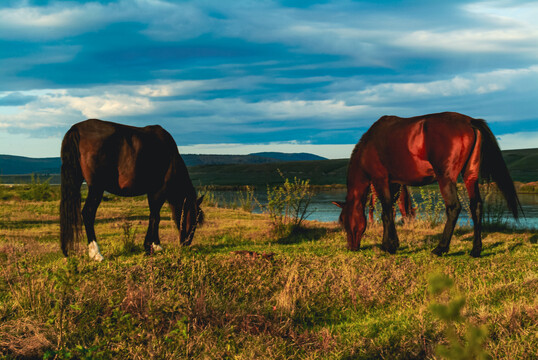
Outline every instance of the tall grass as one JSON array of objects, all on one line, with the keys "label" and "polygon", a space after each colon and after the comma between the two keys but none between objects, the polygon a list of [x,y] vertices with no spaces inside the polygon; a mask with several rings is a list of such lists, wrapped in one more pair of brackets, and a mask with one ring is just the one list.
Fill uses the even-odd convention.
[{"label": "tall grass", "polygon": [[229,190],[231,189],[226,190],[227,196],[218,193],[215,187],[207,186],[202,188],[199,195],[204,195],[204,205],[224,208],[239,209],[248,212],[252,212],[256,207],[261,208],[261,205],[255,195],[255,188],[251,186],[242,186],[237,189]]},{"label": "tall grass", "polygon": [[30,184],[12,185],[9,186],[0,184],[0,200],[11,200],[18,199],[36,201],[50,201],[59,199],[59,186],[50,186],[50,179],[43,180],[37,175],[32,174],[30,178]]},{"label": "tall grass", "polygon": [[246,186],[237,193],[237,199],[239,206],[243,211],[252,212],[257,205],[261,206],[255,196],[254,187],[250,186]]},{"label": "tall grass", "polygon": [[[125,232],[122,222],[148,216],[147,202],[144,198],[118,199],[102,203],[97,215],[96,230],[99,244],[106,260],[100,263],[90,261],[85,253],[65,260],[58,246],[58,202],[12,201],[2,202],[0,234],[0,357],[7,359],[26,358],[87,359],[92,358],[117,359],[177,358],[242,359],[438,359],[452,356],[437,349],[475,348],[474,354],[487,353],[496,359],[533,358],[538,342],[537,270],[538,249],[534,232],[490,233],[484,237],[484,258],[472,259],[467,255],[473,230],[456,232],[449,257],[430,257],[431,244],[424,240],[440,230],[440,226],[434,229],[397,225],[402,246],[397,255],[388,255],[379,248],[381,227],[368,227],[361,252],[347,252],[345,236],[338,225],[303,221],[301,226],[309,231],[300,241],[285,243],[276,240],[269,215],[205,206],[208,223],[198,229],[192,247],[179,247],[169,208],[163,208],[160,234],[164,252],[146,257],[141,247],[127,253],[121,245]],[[431,274],[440,274],[451,279],[436,285],[437,291],[432,292]],[[487,329],[483,332],[467,335],[472,328]],[[464,304],[453,307],[452,303],[463,296]],[[455,315],[446,321],[443,313]]]},{"label": "tall grass", "polygon": [[484,200],[483,213],[483,222],[485,229],[490,230],[495,229],[499,230],[509,228],[508,216],[512,216],[507,210],[506,203],[500,191],[494,183],[485,184],[485,185],[481,188]]},{"label": "tall grass", "polygon": [[[445,206],[444,201],[440,193],[437,189],[433,189],[429,187],[420,187],[419,199],[414,198],[414,203],[417,203],[419,218],[423,221],[430,227],[434,227],[444,222],[445,218]],[[411,193],[410,196],[414,196]]]}]

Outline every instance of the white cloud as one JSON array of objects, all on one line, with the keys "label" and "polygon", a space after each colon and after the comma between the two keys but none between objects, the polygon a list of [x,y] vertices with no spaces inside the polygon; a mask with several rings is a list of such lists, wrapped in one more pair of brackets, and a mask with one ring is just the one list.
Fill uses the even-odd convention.
[{"label": "white cloud", "polygon": [[[190,81],[128,86],[124,85],[78,89],[61,89],[21,92],[22,95],[33,95],[36,99],[18,108],[10,107],[3,110],[0,106],[0,126],[7,128],[26,128],[37,129],[43,127],[57,126],[63,123],[68,124],[86,118],[100,118],[110,120],[120,117],[153,114],[160,117],[172,113],[190,118],[189,126],[212,128],[216,125],[246,124],[259,121],[270,122],[274,120],[289,122],[292,127],[312,126],[313,123],[296,122],[306,119],[311,120],[315,119],[325,122],[328,129],[334,120],[360,116],[371,110],[367,105],[347,105],[343,100],[282,100],[251,102],[237,98],[193,99],[195,93],[213,89],[225,88],[225,81]],[[275,128],[268,123],[267,127],[254,127],[251,132],[268,131]],[[167,98],[186,94],[191,93],[187,99],[167,99]]]},{"label": "white cloud", "polygon": [[498,143],[502,150],[517,149],[534,148],[538,148],[538,132],[516,132],[518,133],[505,134],[497,136]]},{"label": "white cloud", "polygon": [[121,22],[137,22],[148,25],[143,32],[149,36],[163,40],[177,40],[190,38],[198,36],[209,29],[210,18],[194,5],[189,3],[173,3],[157,0],[121,0],[105,4],[94,2],[79,4],[72,2],[54,2],[47,6],[24,6],[0,9],[0,38],[9,39],[21,39],[40,41],[75,36],[87,32],[95,31],[105,27],[109,24]]},{"label": "white cloud", "polygon": [[[106,118],[120,116],[137,115],[141,115],[149,113],[155,108],[149,99],[142,97],[136,97],[120,94],[110,95],[112,94],[106,94],[101,96],[75,97],[66,96],[56,101],[81,112],[84,117],[91,118]],[[56,100],[52,100],[53,104]]]},{"label": "white cloud", "polygon": [[117,13],[114,9],[105,7],[96,3],[90,3],[82,5],[71,3],[58,3],[44,7],[38,7],[24,6],[12,8],[5,8],[0,10],[0,37],[8,39],[31,39],[36,40],[60,38],[67,35],[71,36],[80,34],[91,29],[97,29],[103,26],[106,22],[118,19]]},{"label": "white cloud", "polygon": [[472,74],[458,75],[450,79],[425,82],[391,83],[383,83],[367,87],[363,90],[349,93],[350,99],[354,102],[362,102],[370,104],[381,102],[386,103],[405,100],[412,101],[417,99],[447,97],[467,95],[481,95],[500,91],[516,87],[518,91],[522,90],[522,84],[526,90],[530,87],[534,89],[538,79],[538,66],[530,66],[532,67],[517,69],[502,69],[489,72]]},{"label": "white cloud", "polygon": [[534,45],[538,36],[538,28],[526,28],[508,29],[470,29],[442,32],[438,32],[431,30],[422,30],[406,33],[401,36],[396,37],[392,43],[395,46],[419,50],[426,52],[437,53],[441,52],[454,54],[458,53],[465,54],[488,53],[504,53],[509,49],[517,50],[518,53],[527,53],[538,58],[538,51]]},{"label": "white cloud", "polygon": [[0,154],[6,154],[18,156],[35,157],[59,157],[62,139],[60,136],[54,136],[41,138],[37,138],[28,134],[14,134],[1,131],[1,126],[0,129]]}]

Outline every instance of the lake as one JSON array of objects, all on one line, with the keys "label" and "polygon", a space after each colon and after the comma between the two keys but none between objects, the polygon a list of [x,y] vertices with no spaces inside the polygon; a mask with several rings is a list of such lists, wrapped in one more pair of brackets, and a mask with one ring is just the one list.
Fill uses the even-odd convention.
[{"label": "lake", "polygon": [[[337,189],[335,190],[323,191],[317,192],[313,198],[309,208],[311,212],[307,219],[323,222],[337,222],[340,214],[340,209],[333,204],[332,201],[345,201],[346,189]],[[522,216],[518,224],[511,216],[505,206],[505,215],[503,218],[506,222],[517,228],[534,229],[538,229],[538,194],[518,194],[525,216]],[[221,204],[225,203],[229,204],[234,202],[239,203],[238,198],[238,192],[230,191],[213,191],[215,197],[219,200]],[[425,215],[420,208],[421,198],[419,189],[414,188],[413,193],[414,205],[418,205],[417,216],[421,217]],[[473,225],[466,210],[462,210],[458,220],[458,225]],[[265,191],[255,191],[255,198],[264,206],[267,201],[267,195]],[[257,205],[253,212],[259,213],[261,210]],[[400,213],[397,210],[397,219]],[[378,205],[377,210],[381,209]]]}]

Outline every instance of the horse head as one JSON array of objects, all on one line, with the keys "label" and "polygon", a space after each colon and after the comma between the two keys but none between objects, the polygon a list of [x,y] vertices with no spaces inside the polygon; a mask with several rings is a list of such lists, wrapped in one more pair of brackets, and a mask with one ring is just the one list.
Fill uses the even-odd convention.
[{"label": "horse head", "polygon": [[332,203],[342,209],[339,219],[339,222],[346,232],[348,247],[351,250],[358,250],[360,247],[360,242],[366,227],[366,219],[364,214],[364,210],[361,206],[360,210],[356,205],[348,202],[340,202],[334,201]]},{"label": "horse head", "polygon": [[180,243],[184,245],[190,245],[193,239],[197,226],[204,224],[204,213],[200,206],[203,200],[204,195],[198,198],[194,197],[190,198],[186,197],[184,201],[183,205],[180,229]]}]

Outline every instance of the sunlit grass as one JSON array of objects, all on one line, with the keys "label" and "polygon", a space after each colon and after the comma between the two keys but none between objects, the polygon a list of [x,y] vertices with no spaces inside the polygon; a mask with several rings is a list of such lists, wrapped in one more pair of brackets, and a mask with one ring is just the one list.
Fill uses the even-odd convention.
[{"label": "sunlit grass", "polygon": [[[59,248],[58,202],[5,201],[0,204],[0,354],[6,358],[47,356],[61,358],[281,358],[317,359],[436,358],[436,345],[453,346],[445,325],[430,309],[432,303],[448,303],[459,295],[467,299],[460,315],[466,320],[452,324],[461,342],[470,326],[485,326],[488,334],[482,348],[494,358],[531,358],[538,347],[538,304],[537,233],[529,231],[484,233],[483,258],[471,259],[472,228],[457,228],[449,254],[443,257],[429,255],[439,240],[443,225],[432,228],[421,222],[398,224],[401,247],[396,255],[389,255],[380,250],[382,226],[370,223],[359,252],[348,252],[343,232],[337,224],[307,222],[302,230],[283,238],[273,231],[269,217],[240,210],[204,207],[208,222],[197,231],[192,247],[180,247],[169,209],[163,207],[160,234],[165,251],[152,257],[145,256],[142,248],[149,210],[145,198],[123,199],[109,196],[97,213],[96,231],[105,262],[95,263],[87,258],[85,246],[80,246],[80,254],[66,261]],[[428,291],[431,274],[444,274],[454,281],[453,287],[435,297]],[[131,237],[132,245],[126,245],[125,237]]]}]

